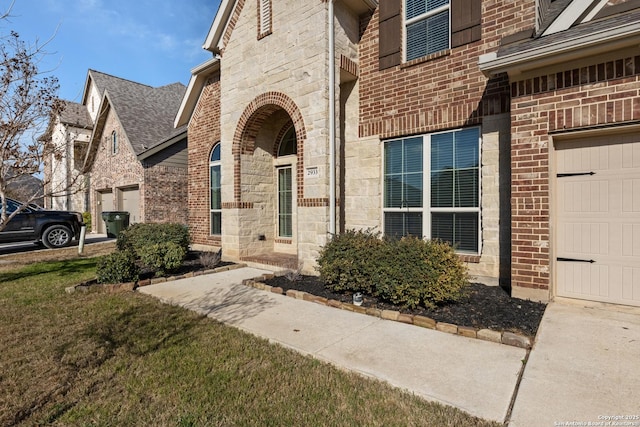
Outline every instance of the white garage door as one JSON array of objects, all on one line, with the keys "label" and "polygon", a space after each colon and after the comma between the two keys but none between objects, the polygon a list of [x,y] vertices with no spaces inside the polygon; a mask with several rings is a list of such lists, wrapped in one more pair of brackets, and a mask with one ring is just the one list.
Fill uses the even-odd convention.
[{"label": "white garage door", "polygon": [[129,220],[130,224],[139,223],[140,221],[140,199],[139,190],[136,186],[135,188],[124,188],[120,189],[119,194],[119,210],[126,211],[130,213]]},{"label": "white garage door", "polygon": [[555,233],[556,247],[556,271],[557,295],[566,297],[640,306],[640,136],[632,134],[620,134],[608,136],[556,143],[557,167],[557,228]]},{"label": "white garage door", "polygon": [[110,211],[114,210],[114,203],[113,194],[110,190],[108,191],[102,191],[97,193],[97,225],[98,223],[97,229],[98,233],[106,234],[106,225],[102,217],[102,212],[106,211]]}]

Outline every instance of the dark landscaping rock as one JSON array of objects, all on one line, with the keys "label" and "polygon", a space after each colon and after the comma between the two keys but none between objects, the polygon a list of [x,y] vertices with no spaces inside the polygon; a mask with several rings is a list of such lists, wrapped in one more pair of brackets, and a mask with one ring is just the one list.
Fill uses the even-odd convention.
[{"label": "dark landscaping rock", "polygon": [[[414,325],[424,321],[420,320],[416,323],[418,316],[440,322],[482,330],[498,331],[499,335],[503,331],[515,332],[525,336],[534,337],[536,333],[546,306],[545,304],[511,297],[507,291],[501,287],[472,283],[468,289],[467,295],[461,301],[437,306],[433,308],[419,307],[414,309],[402,308],[368,295],[364,297],[363,307],[379,310],[381,318],[384,310],[398,312],[398,314],[386,314],[387,318],[396,319],[399,314],[406,314],[414,316]],[[304,291],[310,294],[345,303],[352,303],[352,294],[348,292],[334,292],[324,284],[320,277],[303,275],[297,280],[290,280],[283,276],[275,277],[266,281],[267,284],[281,287],[285,290],[292,289]],[[497,338],[490,334],[481,338],[494,342]],[[427,323],[418,326],[435,328],[435,324]]]}]

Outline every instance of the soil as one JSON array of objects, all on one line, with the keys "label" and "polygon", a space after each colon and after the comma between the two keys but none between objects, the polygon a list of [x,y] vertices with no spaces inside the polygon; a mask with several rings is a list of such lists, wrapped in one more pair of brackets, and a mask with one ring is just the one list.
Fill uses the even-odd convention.
[{"label": "soil", "polygon": [[[477,283],[471,283],[466,296],[459,302],[442,305],[432,309],[421,307],[414,309],[402,308],[380,300],[372,296],[365,295],[362,306],[382,309],[395,310],[403,313],[428,317],[439,322],[443,322],[480,329],[489,329],[497,331],[510,331],[534,337],[536,333],[546,306],[545,304],[511,297],[508,291],[498,286],[488,286]],[[265,281],[268,285],[282,288],[285,292],[291,289],[305,292],[318,296],[343,302],[352,302],[352,293],[344,292],[334,292],[326,286],[319,277],[302,275],[296,279],[291,280],[285,276],[279,276]]]},{"label": "soil", "polygon": [[[180,276],[192,272],[208,270],[229,265],[233,265],[235,263],[231,262],[219,261],[215,266],[211,265],[203,265],[201,255],[204,253],[200,251],[189,251],[180,268],[167,274],[173,276]],[[142,280],[155,277],[155,272],[153,269],[143,268],[139,275],[139,279]]]}]

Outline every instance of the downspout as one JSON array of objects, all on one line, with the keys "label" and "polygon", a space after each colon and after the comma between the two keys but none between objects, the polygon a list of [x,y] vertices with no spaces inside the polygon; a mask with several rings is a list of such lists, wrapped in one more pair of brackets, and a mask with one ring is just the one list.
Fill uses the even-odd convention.
[{"label": "downspout", "polygon": [[328,10],[329,24],[329,163],[329,214],[330,218],[329,225],[329,234],[336,235],[336,206],[335,202],[336,196],[336,151],[335,147],[336,141],[336,127],[335,108],[336,100],[335,77],[335,45],[334,22],[334,0],[329,0]]}]

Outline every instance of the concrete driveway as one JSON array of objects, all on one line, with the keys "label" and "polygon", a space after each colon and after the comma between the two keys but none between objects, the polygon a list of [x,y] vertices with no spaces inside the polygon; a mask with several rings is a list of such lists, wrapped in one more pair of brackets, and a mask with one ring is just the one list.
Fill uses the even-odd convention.
[{"label": "concrete driveway", "polygon": [[543,426],[595,425],[610,426],[619,425],[640,426],[640,308],[636,308],[582,303],[549,303],[541,324],[537,339],[526,366],[515,402],[509,426],[516,427]]}]

